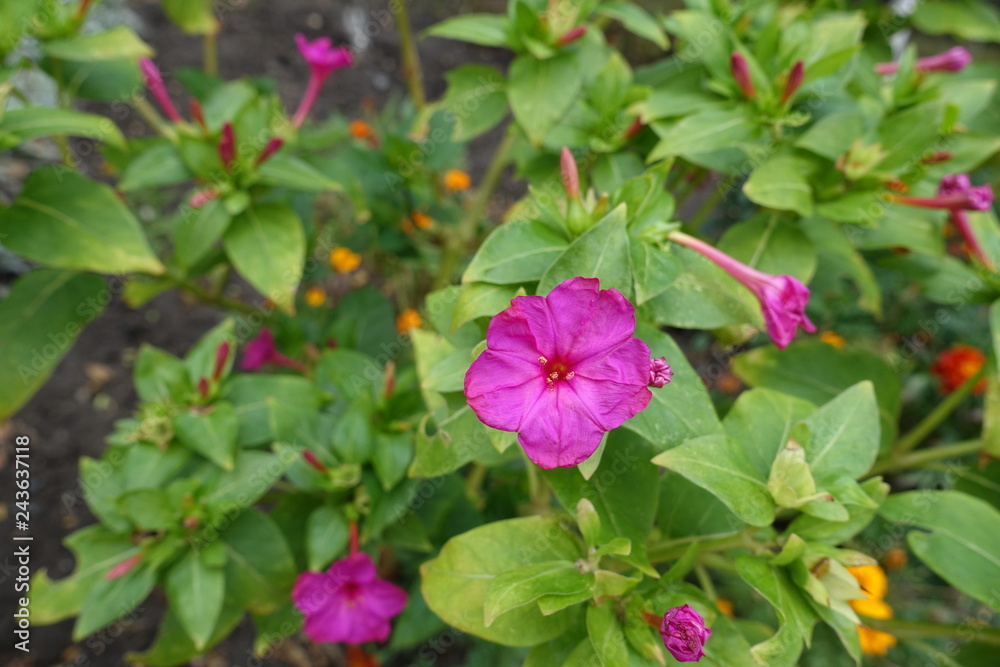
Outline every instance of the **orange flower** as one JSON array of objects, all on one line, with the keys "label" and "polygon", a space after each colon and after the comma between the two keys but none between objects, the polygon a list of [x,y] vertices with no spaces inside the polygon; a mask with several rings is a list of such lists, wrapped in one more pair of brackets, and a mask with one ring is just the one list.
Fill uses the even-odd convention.
[{"label": "orange flower", "polygon": [[729,600],[721,598],[716,598],[716,606],[720,612],[729,617],[734,617],[733,608],[733,604]]},{"label": "orange flower", "polygon": [[349,273],[355,270],[360,266],[362,259],[360,255],[345,247],[336,247],[331,252],[329,258],[331,266],[339,273],[344,274]]},{"label": "orange flower", "polygon": [[858,630],[861,649],[865,655],[881,657],[885,656],[891,648],[895,646],[897,642],[897,638],[888,633],[865,626],[859,625]]},{"label": "orange flower", "polygon": [[420,327],[422,323],[421,317],[417,311],[413,309],[406,309],[397,316],[397,329],[400,334],[407,334],[410,330],[415,329]]},{"label": "orange flower", "polygon": [[446,188],[453,191],[467,190],[471,185],[471,179],[468,173],[457,169],[449,169],[444,175],[443,183]]},{"label": "orange flower", "polygon": [[[959,344],[939,353],[936,361],[929,371],[940,380],[940,391],[945,394],[952,393],[981,370],[986,360],[985,356],[979,349],[963,344]],[[986,380],[984,378],[975,385],[973,394],[980,394],[984,392],[986,387]]]},{"label": "orange flower", "polygon": [[741,381],[729,372],[725,372],[716,379],[715,384],[716,388],[726,394],[733,395],[739,392],[741,385]]},{"label": "orange flower", "polygon": [[326,300],[326,294],[323,288],[318,286],[313,286],[308,288],[304,297],[306,303],[310,306],[315,308],[323,305]]},{"label": "orange flower", "polygon": [[412,234],[414,230],[414,225],[411,219],[409,217],[403,218],[400,222],[400,227],[403,232],[408,235]]},{"label": "orange flower", "polygon": [[876,619],[890,619],[893,615],[893,610],[887,603],[880,599],[865,598],[861,599],[849,600],[849,604],[854,611],[863,616]]},{"label": "orange flower", "polygon": [[882,560],[882,563],[885,569],[891,571],[897,571],[901,569],[907,564],[908,556],[905,549],[898,547],[893,547],[887,551]]},{"label": "orange flower", "polygon": [[[850,606],[861,615],[877,619],[890,619],[893,615],[893,609],[882,600],[887,592],[888,584],[884,570],[876,565],[866,565],[846,568],[857,580],[867,598],[849,600]],[[864,654],[872,656],[885,656],[892,647],[896,645],[897,639],[891,634],[858,624],[859,641]]]},{"label": "orange flower", "polygon": [[411,215],[412,222],[418,229],[425,230],[431,229],[434,225],[434,220],[429,216],[419,211],[414,211]]},{"label": "orange flower", "polygon": [[857,581],[862,590],[867,594],[869,598],[880,600],[884,598],[887,592],[888,586],[887,578],[884,570],[879,565],[865,565],[861,566],[847,567],[848,571]]},{"label": "orange flower", "polygon": [[349,132],[351,136],[357,139],[372,139],[375,134],[373,128],[366,122],[359,119],[354,119],[349,125]]},{"label": "orange flower", "polygon": [[846,342],[844,338],[838,334],[832,331],[825,331],[819,337],[821,341],[838,349],[844,349],[846,346]]}]

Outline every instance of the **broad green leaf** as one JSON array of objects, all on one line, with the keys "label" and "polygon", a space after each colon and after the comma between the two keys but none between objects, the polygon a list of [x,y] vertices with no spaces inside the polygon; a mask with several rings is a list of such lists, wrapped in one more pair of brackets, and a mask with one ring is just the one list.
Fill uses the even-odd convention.
[{"label": "broad green leaf", "polygon": [[656,120],[684,116],[717,107],[723,102],[722,98],[701,88],[703,72],[700,68],[692,68],[678,74],[667,81],[661,86],[654,88],[647,98],[630,109],[639,112],[643,123],[647,124]]},{"label": "broad green leaf", "polygon": [[864,116],[860,111],[850,110],[835,112],[821,118],[796,140],[795,145],[816,154],[834,161],[848,150],[853,142],[864,133]]},{"label": "broad green leaf", "polygon": [[741,445],[752,465],[762,479],[767,479],[776,456],[787,443],[793,426],[815,411],[815,406],[809,402],[789,395],[763,388],[743,392],[722,422],[727,434]]},{"label": "broad green leaf", "polygon": [[496,285],[485,283],[471,283],[462,286],[457,299],[451,326],[452,334],[465,323],[481,317],[492,317],[509,306],[512,299],[518,291],[514,286]]},{"label": "broad green leaf", "polygon": [[308,192],[316,192],[343,191],[342,185],[302,159],[279,151],[257,168],[262,184],[294,190]]},{"label": "broad green leaf", "polygon": [[40,63],[43,70],[59,83],[64,93],[72,97],[120,104],[124,100],[130,99],[143,85],[143,76],[137,59],[127,58],[99,61],[80,61],[45,58]]},{"label": "broad green leaf", "polygon": [[125,149],[125,139],[118,127],[108,117],[65,109],[33,106],[29,108],[14,109],[4,112],[0,120],[0,148],[11,148],[30,139],[43,136],[62,135],[85,137],[106,143],[120,149]]},{"label": "broad green leaf", "polygon": [[76,61],[103,61],[127,58],[150,58],[154,56],[154,52],[130,27],[119,25],[104,32],[77,36],[46,42],[43,47],[44,53],[50,57]]},{"label": "broad green leaf", "polygon": [[915,26],[922,32],[933,35],[948,34],[974,41],[1000,41],[1000,11],[995,7],[987,3],[974,0],[925,0],[917,5],[912,19]]},{"label": "broad green leaf", "polygon": [[224,469],[229,470],[234,468],[238,428],[236,410],[230,403],[220,402],[206,408],[198,408],[176,415],[172,421],[176,436],[186,446],[212,461]]},{"label": "broad green leaf", "polygon": [[139,272],[161,275],[165,270],[151,249],[139,222],[108,186],[90,180],[74,172],[58,168],[42,168],[32,172],[19,196],[11,207],[0,212],[0,235],[5,246],[29,259],[61,268],[76,269],[112,274]]},{"label": "broad green leaf", "polygon": [[225,604],[222,609],[212,633],[203,650],[198,651],[182,624],[174,607],[168,607],[152,647],[141,653],[127,653],[125,658],[131,662],[135,662],[152,667],[171,667],[188,662],[200,654],[209,649],[231,634],[246,612],[241,606]]},{"label": "broad green leaf", "polygon": [[484,604],[484,625],[489,628],[499,616],[533,603],[545,596],[575,596],[584,592],[588,593],[593,582],[593,576],[589,577],[580,572],[572,561],[564,560],[556,560],[529,565],[500,574],[490,582]]},{"label": "broad green leaf", "polygon": [[332,396],[334,400],[352,402],[362,397],[369,397],[375,401],[382,391],[383,379],[383,369],[369,356],[356,350],[338,348],[332,350],[328,349],[323,351],[316,369],[315,377],[317,386]]},{"label": "broad green leaf", "polygon": [[0,54],[5,54],[16,46],[22,37],[26,34],[42,0],[5,0],[0,3]]},{"label": "broad green leaf", "polygon": [[817,617],[804,596],[782,569],[774,566],[759,558],[744,555],[737,558],[737,568],[741,577],[769,601],[775,608],[781,624],[777,632],[769,639],[752,647],[751,653],[760,665],[792,667],[805,646],[809,644],[813,627],[816,623]]},{"label": "broad green leaf", "polygon": [[171,608],[177,614],[178,619],[198,650],[204,650],[212,635],[223,607],[225,586],[224,569],[206,564],[198,550],[192,548],[167,572],[165,586]]},{"label": "broad green leaf", "polygon": [[448,71],[445,75],[449,87],[441,102],[442,106],[450,112],[454,127],[451,138],[455,141],[468,141],[492,129],[503,119],[507,112],[506,78],[493,67],[474,64],[459,67]]},{"label": "broad green leaf", "polygon": [[347,463],[363,464],[369,462],[374,445],[372,430],[372,419],[370,403],[363,399],[351,403],[336,422],[330,436],[331,448],[340,460]]},{"label": "broad green leaf", "polygon": [[792,435],[804,449],[814,478],[820,488],[825,488],[829,483],[842,477],[853,479],[859,478],[870,469],[879,452],[879,424],[878,407],[871,381],[863,381],[851,387],[817,410],[793,428]]},{"label": "broad green leaf", "polygon": [[[129,163],[118,184],[118,189],[125,193],[141,189],[174,185],[185,182],[193,177],[175,147],[166,140],[147,149]],[[181,218],[198,215],[203,209],[190,210],[190,207],[181,207]],[[214,201],[202,208],[210,208],[214,205],[221,206],[220,202]]]},{"label": "broad green leaf", "polygon": [[175,24],[187,33],[201,35],[211,35],[217,33],[221,26],[216,16],[215,7],[212,0],[164,0],[163,5],[164,10]]},{"label": "broad green leaf", "polygon": [[223,202],[215,200],[197,209],[182,207],[178,214],[174,234],[174,244],[175,256],[181,265],[188,268],[192,267],[204,258],[222,238],[231,221],[231,217],[227,211]]},{"label": "broad green leaf", "polygon": [[910,491],[889,496],[878,512],[886,520],[922,529],[929,532],[910,531],[906,539],[913,552],[932,570],[960,591],[994,608],[998,608],[996,585],[1000,578],[1000,511],[983,500],[955,491]]},{"label": "broad green leaf", "polygon": [[652,42],[662,49],[666,49],[669,44],[667,36],[653,16],[640,6],[632,3],[616,0],[606,0],[599,5],[596,13],[619,21],[630,32]]},{"label": "broad green leaf", "polygon": [[551,264],[539,282],[538,293],[544,295],[566,280],[579,276],[599,278],[601,289],[616,288],[628,299],[632,298],[633,280],[630,262],[626,207],[622,205],[616,208],[578,238]]},{"label": "broad green leaf", "polygon": [[167,493],[163,489],[147,488],[127,492],[118,498],[117,503],[122,514],[130,520],[135,527],[149,531],[163,531],[176,527],[180,522],[180,512],[178,507],[173,506]]},{"label": "broad green leaf", "polygon": [[241,446],[265,445],[277,440],[293,442],[302,434],[303,422],[317,411],[322,402],[322,396],[316,385],[301,376],[255,374],[234,376],[225,386],[224,399],[233,404],[236,409],[239,426],[237,444]]},{"label": "broad green leaf", "polygon": [[629,243],[629,251],[634,281],[635,305],[641,305],[665,291],[680,274],[680,262],[666,249],[662,249],[630,236]]},{"label": "broad green leaf", "polygon": [[301,278],[306,249],[305,235],[299,218],[293,209],[284,204],[271,203],[252,205],[233,219],[223,236],[223,241],[227,254],[235,267],[257,290],[287,312],[294,312],[295,294]]},{"label": "broad green leaf", "polygon": [[742,109],[728,110],[718,110],[710,109],[684,118],[676,123],[670,123],[659,121],[653,123],[652,127],[660,137],[660,142],[653,148],[646,161],[650,163],[672,156],[687,156],[729,147],[739,143],[752,140],[757,134],[757,126]]},{"label": "broad green leaf", "polygon": [[878,136],[882,149],[890,154],[877,164],[879,171],[894,171],[911,167],[913,156],[923,154],[932,148],[939,135],[944,111],[944,101],[934,100],[890,115],[883,121],[878,130]]},{"label": "broad green leaf", "polygon": [[983,467],[969,466],[950,466],[948,471],[956,477],[954,490],[979,498],[988,502],[1000,510],[1000,461],[992,460]]},{"label": "broad green leaf", "polygon": [[297,573],[291,552],[280,530],[270,518],[254,509],[245,509],[221,535],[228,558],[225,570],[228,595],[235,599],[226,601],[244,606],[254,613],[262,614],[272,613],[286,604]]},{"label": "broad green leaf", "polygon": [[0,420],[5,420],[19,410],[46,381],[63,357],[69,351],[83,327],[101,313],[107,301],[107,291],[103,279],[93,275],[45,269],[38,269],[28,273],[14,283],[8,295],[0,303],[0,373],[7,381],[0,383]]},{"label": "broad green leaf", "polygon": [[775,506],[764,481],[756,472],[739,443],[725,435],[715,434],[695,438],[656,456],[651,460],[656,464],[681,474],[690,481],[709,491],[718,498],[744,522],[757,526],[769,526],[774,520]]},{"label": "broad green leaf", "polygon": [[507,20],[501,15],[472,13],[451,17],[427,29],[423,34],[427,36],[451,39],[487,46],[505,46],[507,42]]},{"label": "broad green leaf", "polygon": [[797,224],[791,224],[776,214],[764,214],[736,224],[729,228],[718,243],[718,248],[738,260],[766,273],[778,275],[790,275],[807,284],[815,272],[817,261],[816,251],[808,236],[803,233]]},{"label": "broad green leaf", "polygon": [[376,435],[375,450],[372,456],[372,463],[376,474],[381,482],[384,489],[388,490],[393,487],[406,476],[406,472],[412,462],[414,454],[413,436],[400,434],[388,434],[380,433]]},{"label": "broad green leaf", "polygon": [[191,477],[202,479],[204,488],[209,490],[202,499],[206,505],[213,505],[228,510],[233,505],[246,508],[251,506],[270,489],[271,485],[279,479],[294,459],[265,452],[255,451],[238,451],[232,470],[223,470],[213,464],[206,463],[200,468],[191,473]]},{"label": "broad green leaf", "polygon": [[209,378],[215,371],[219,348],[224,342],[230,345],[228,357],[221,370],[220,380],[228,377],[234,364],[237,353],[236,349],[241,341],[235,336],[235,321],[231,318],[226,318],[216,325],[201,337],[189,350],[184,361],[189,377],[196,378],[204,377]]},{"label": "broad green leaf", "polygon": [[488,523],[451,539],[444,546],[438,556],[421,566],[421,592],[431,610],[455,628],[493,642],[511,646],[531,646],[555,638],[579,622],[579,616],[571,610],[565,610],[544,617],[537,608],[530,605],[516,609],[498,618],[487,628],[483,622],[484,605],[491,582],[501,574],[524,566],[556,560],[574,561],[581,556],[574,538],[551,519],[543,517],[527,517]]},{"label": "broad green leaf", "polygon": [[350,534],[348,522],[340,510],[330,506],[324,505],[313,511],[309,516],[306,531],[307,568],[312,571],[323,571],[347,548]]},{"label": "broad green leaf", "polygon": [[156,582],[156,571],[151,567],[140,563],[123,575],[111,580],[99,579],[89,591],[73,629],[73,641],[80,641],[95,632],[107,626],[128,614],[146,598],[152,590]]},{"label": "broad green leaf", "polygon": [[490,234],[476,253],[462,278],[463,283],[480,282],[499,284],[515,284],[539,280],[551,264],[561,255],[568,245],[566,239],[555,233],[546,224],[536,221],[514,221],[503,224]]},{"label": "broad green leaf", "polygon": [[194,385],[182,361],[170,353],[144,343],[140,348],[135,363],[134,380],[136,392],[141,399],[148,402],[165,401],[182,402],[192,390]]},{"label": "broad green leaf", "polygon": [[881,291],[870,266],[862,256],[853,246],[841,225],[829,220],[815,218],[801,222],[801,227],[813,243],[818,259],[817,270],[810,287],[817,291],[837,293],[844,289],[841,279],[847,277],[857,286],[859,292],[858,305],[880,319],[882,310]]},{"label": "broad green leaf", "polygon": [[464,406],[439,424],[437,432],[429,437],[422,433],[417,434],[415,440],[415,456],[408,472],[409,477],[436,477],[454,471],[466,463],[478,457],[490,455],[495,451],[490,441],[489,428],[480,422],[476,416],[468,406]]},{"label": "broad green leaf", "polygon": [[795,212],[802,216],[811,215],[813,207],[813,195],[809,182],[810,162],[792,155],[777,155],[755,169],[743,187],[744,194],[752,201],[764,207]]},{"label": "broad green leaf", "polygon": [[680,474],[669,472],[660,479],[660,494],[658,508],[657,524],[664,536],[674,540],[733,534],[743,530],[745,524],[734,515],[724,504],[708,491],[689,481]]},{"label": "broad green leaf", "polygon": [[831,545],[839,545],[851,539],[866,527],[874,518],[877,508],[889,494],[889,487],[879,476],[866,481],[858,487],[875,507],[861,504],[846,504],[849,514],[847,521],[841,522],[832,522],[806,515],[801,515],[795,518],[787,529],[787,534],[795,534],[806,540],[820,542]]},{"label": "broad green leaf", "polygon": [[514,60],[509,69],[508,96],[515,119],[535,146],[539,145],[549,131],[570,108],[579,94],[584,75],[576,58],[571,53],[563,53],[542,61],[530,55],[521,55]]},{"label": "broad green leaf", "polygon": [[586,622],[589,639],[602,667],[615,667],[628,664],[628,649],[624,632],[616,614],[614,600],[597,606],[591,605],[587,607]]}]

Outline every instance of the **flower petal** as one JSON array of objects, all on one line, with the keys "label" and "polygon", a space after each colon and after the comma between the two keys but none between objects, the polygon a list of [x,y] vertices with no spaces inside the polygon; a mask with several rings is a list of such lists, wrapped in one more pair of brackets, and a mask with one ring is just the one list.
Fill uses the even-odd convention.
[{"label": "flower petal", "polygon": [[386,618],[391,618],[402,612],[407,602],[407,595],[405,591],[392,583],[382,580],[377,580],[365,588],[362,603],[368,613]]},{"label": "flower petal", "polygon": [[306,571],[300,574],[296,580],[292,593],[292,598],[295,606],[307,616],[317,612],[328,604],[331,598],[331,594],[335,588],[331,584],[327,575],[323,573]]},{"label": "flower petal", "polygon": [[360,552],[336,562],[329,568],[327,574],[338,587],[349,581],[358,584],[366,584],[376,580],[376,569],[370,556],[364,552]]},{"label": "flower petal", "polygon": [[542,373],[543,368],[536,359],[532,364],[507,352],[495,352],[489,349],[482,352],[466,372],[464,389],[467,402],[482,422],[494,428],[509,431],[518,431],[523,416],[538,399],[539,395],[547,390]]},{"label": "flower petal", "polygon": [[558,383],[555,390],[545,390],[523,419],[519,432],[519,442],[531,460],[544,469],[575,466],[590,457],[599,446],[604,431],[580,404],[574,392],[566,387],[567,382]]},{"label": "flower petal", "polygon": [[646,385],[622,384],[605,381],[597,381],[582,377],[577,377],[566,383],[567,390],[565,398],[561,396],[560,409],[565,410],[569,401],[573,403],[573,409],[584,413],[604,431],[609,431],[617,427],[646,408],[652,396]]},{"label": "flower petal", "polygon": [[502,311],[491,320],[487,332],[487,344],[489,349],[499,352],[506,352],[534,363],[538,362],[538,358],[541,354],[524,315],[517,307],[512,306]]},{"label": "flower petal", "polygon": [[632,337],[615,347],[610,347],[602,353],[599,353],[573,365],[572,369],[577,377],[583,376],[592,380],[605,381],[642,386],[648,385],[650,364],[650,351],[647,345],[640,339]]}]

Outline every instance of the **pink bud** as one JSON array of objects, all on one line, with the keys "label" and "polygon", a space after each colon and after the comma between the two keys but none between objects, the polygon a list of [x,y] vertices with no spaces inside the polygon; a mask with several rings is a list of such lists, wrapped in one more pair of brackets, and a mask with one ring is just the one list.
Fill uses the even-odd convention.
[{"label": "pink bud", "polygon": [[562,181],[567,195],[570,199],[580,199],[580,189],[578,168],[574,158],[568,148],[564,147],[561,152],[560,163],[560,169]]},{"label": "pink bud", "polygon": [[144,554],[140,552],[119,563],[109,570],[105,575],[105,580],[113,580],[124,575],[133,569],[142,559]]},{"label": "pink bud", "polygon": [[[944,71],[951,72],[962,71],[972,60],[972,54],[963,47],[955,47],[937,55],[918,59],[915,64],[915,70],[922,72]],[[886,62],[876,64],[874,69],[877,74],[885,75],[897,72],[899,68],[899,62]]]},{"label": "pink bud", "polygon": [[258,166],[262,164],[281,148],[283,144],[283,139],[279,138],[272,138],[265,147],[256,160],[256,165]]},{"label": "pink bud", "polygon": [[756,92],[746,59],[743,55],[737,52],[733,52],[731,58],[731,72],[736,82],[739,86],[747,99],[752,99],[756,96]]},{"label": "pink bud", "polygon": [[230,342],[227,340],[222,343],[217,349],[216,354],[215,365],[213,373],[213,381],[217,381],[220,379],[223,372],[231,350]]},{"label": "pink bud", "polygon": [[205,377],[201,377],[198,382],[198,391],[201,397],[204,399],[208,398],[209,392],[209,385],[208,381]]},{"label": "pink bud", "polygon": [[587,30],[586,26],[578,26],[568,31],[557,40],[557,45],[563,47],[581,38],[585,34]]},{"label": "pink bud", "polygon": [[146,59],[140,59],[140,65],[147,88],[157,101],[161,108],[170,120],[174,122],[182,122],[183,120],[173,104],[167,91],[160,71],[153,61]]},{"label": "pink bud", "polygon": [[200,524],[200,519],[196,516],[187,516],[183,521],[183,525],[186,529],[191,530],[195,530]]},{"label": "pink bud", "polygon": [[192,98],[189,103],[189,107],[191,114],[195,121],[203,131],[207,131],[207,127],[204,116],[203,109],[198,100]]},{"label": "pink bud", "polygon": [[671,367],[667,363],[665,358],[652,358],[650,361],[650,368],[649,385],[658,388],[662,387],[671,381],[673,374]]},{"label": "pink bud", "polygon": [[704,618],[689,605],[685,604],[668,610],[664,616],[659,630],[665,646],[675,659],[680,662],[697,662],[705,655],[703,648],[713,631],[706,627]]},{"label": "pink bud", "polygon": [[802,84],[804,79],[804,65],[803,61],[799,60],[793,66],[789,73],[785,88],[780,100],[782,105],[786,104],[794,95]]},{"label": "pink bud", "polygon": [[627,129],[625,133],[625,138],[626,140],[630,139],[641,130],[645,126],[642,122],[640,117],[636,117]]},{"label": "pink bud", "polygon": [[220,157],[226,170],[230,170],[233,162],[236,156],[236,145],[233,127],[230,122],[226,122],[223,128],[222,133],[218,147]]},{"label": "pink bud", "polygon": [[317,457],[309,450],[303,450],[303,457],[310,465],[323,475],[328,475],[329,471],[327,467],[319,461]]},{"label": "pink bud", "polygon": [[216,199],[219,195],[218,191],[217,191],[212,188],[206,188],[195,193],[188,202],[194,208],[199,208],[212,200]]}]

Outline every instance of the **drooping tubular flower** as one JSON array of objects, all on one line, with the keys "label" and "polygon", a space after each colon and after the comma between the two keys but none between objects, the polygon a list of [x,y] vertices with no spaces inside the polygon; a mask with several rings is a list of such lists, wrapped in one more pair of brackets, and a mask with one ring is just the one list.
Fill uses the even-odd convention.
[{"label": "drooping tubular flower", "polygon": [[330,39],[326,37],[319,38],[311,42],[302,34],[296,34],[295,39],[299,50],[310,68],[310,77],[305,94],[292,120],[293,126],[299,128],[307,117],[326,79],[336,70],[351,66],[353,62],[353,56],[348,48],[334,48]]},{"label": "drooping tubular flower", "polygon": [[814,333],[817,329],[804,313],[810,294],[808,288],[790,275],[773,275],[761,272],[740,262],[710,245],[680,232],[670,232],[668,238],[701,254],[715,263],[749,289],[760,302],[768,334],[780,349],[784,349],[792,341],[799,326],[809,333]]},{"label": "drooping tubular flower", "polygon": [[661,626],[659,631],[667,649],[677,662],[698,662],[705,654],[703,648],[713,631],[706,627],[704,618],[689,605],[685,604],[681,606],[669,609],[663,617]]},{"label": "drooping tubular flower", "polygon": [[651,359],[647,344],[633,336],[636,324],[633,306],[615,289],[599,290],[599,279],[576,277],[562,283],[545,296],[516,296],[509,307],[493,318],[487,332],[487,346],[466,373],[464,386],[467,402],[482,422],[500,430],[517,432],[519,441],[529,458],[542,468],[572,467],[592,456],[604,435],[644,409],[650,401]]},{"label": "drooping tubular flower", "polygon": [[390,620],[401,612],[406,605],[407,597],[405,591],[391,583],[378,578],[374,564],[370,556],[362,551],[335,562],[326,572],[303,572],[297,579],[291,595],[295,605],[305,616],[304,631],[313,642],[333,642],[353,644],[386,640],[391,632]]},{"label": "drooping tubular flower", "polygon": [[144,58],[140,60],[140,65],[145,82],[147,88],[157,101],[163,111],[172,122],[182,122],[183,120],[170,98],[160,71],[153,61]]},{"label": "drooping tubular flower", "polygon": [[257,336],[247,344],[240,365],[241,369],[245,371],[255,371],[263,366],[271,363],[302,372],[308,368],[302,363],[286,356],[277,349],[273,334],[269,329],[263,329]]},{"label": "drooping tubular flower", "polygon": [[[965,68],[972,60],[972,55],[966,48],[958,46],[937,55],[918,59],[915,65],[916,70],[921,72],[942,71],[957,72]],[[882,75],[895,73],[899,68],[899,62],[887,62],[875,64],[875,72]]]},{"label": "drooping tubular flower", "polygon": [[953,211],[962,211],[966,210],[985,211],[990,209],[994,197],[990,185],[972,186],[966,174],[943,176],[937,197],[914,197],[899,195],[889,195],[889,201],[922,208],[942,209]]},{"label": "drooping tubular flower", "polygon": [[[976,236],[966,211],[952,209],[950,213],[950,220],[961,235],[970,252],[990,271],[997,269]],[[940,183],[938,193],[940,197],[950,196],[978,189],[980,202],[985,207],[974,210],[988,210],[994,197],[990,185],[973,187],[967,174],[958,174],[956,175],[945,175]]]}]

